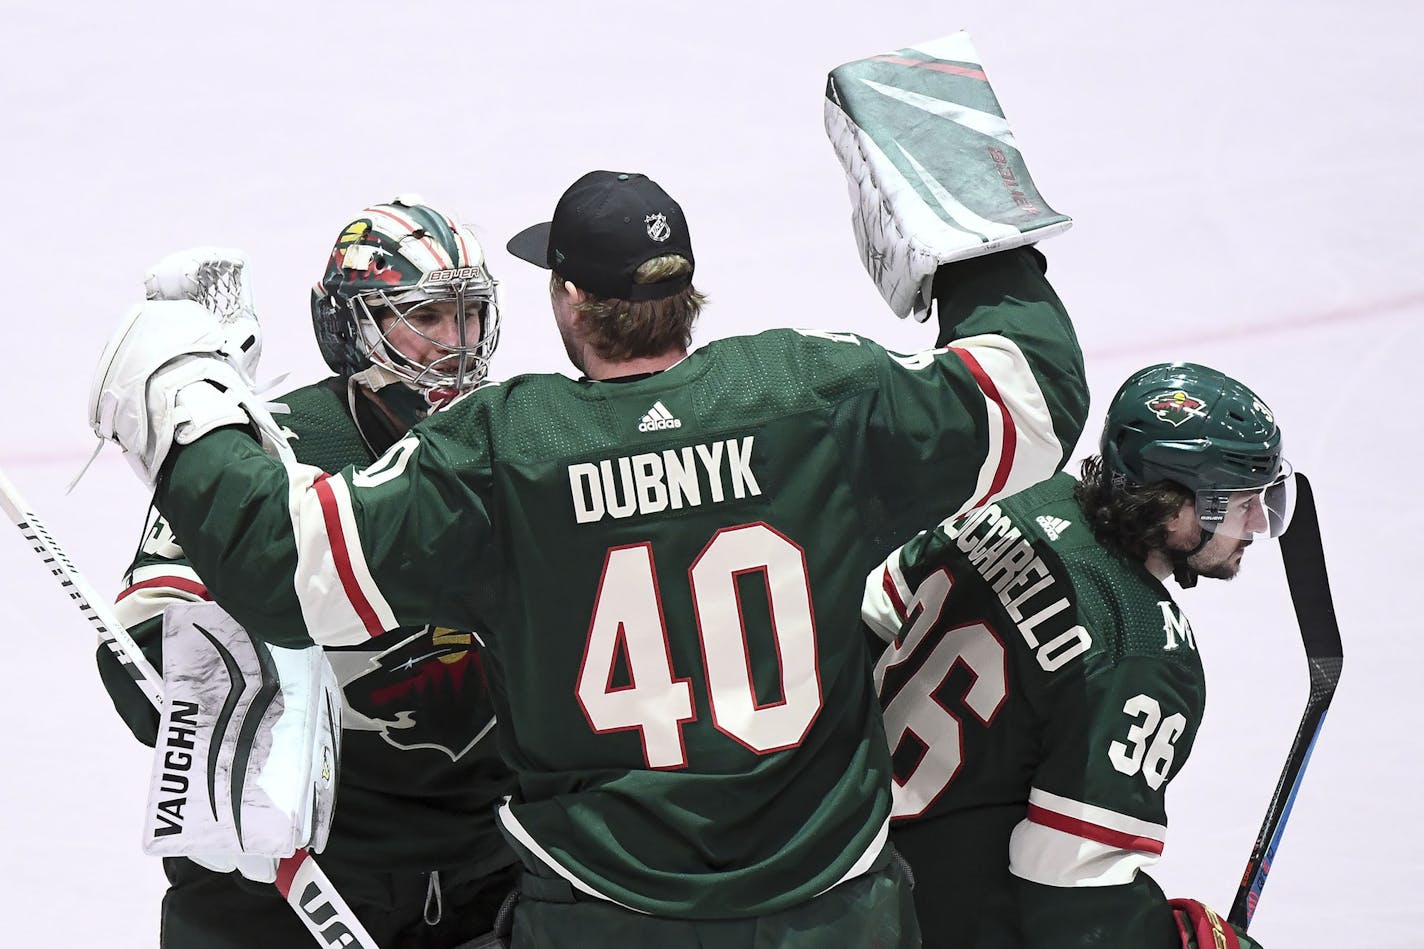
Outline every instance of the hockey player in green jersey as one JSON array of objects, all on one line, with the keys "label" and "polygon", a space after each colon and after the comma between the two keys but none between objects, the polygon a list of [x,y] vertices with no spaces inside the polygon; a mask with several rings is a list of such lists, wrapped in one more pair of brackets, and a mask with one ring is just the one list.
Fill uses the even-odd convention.
[{"label": "hockey player in green jersey", "polygon": [[193,303],[142,304],[106,351],[90,396],[94,430],[123,446],[215,597],[247,627],[278,643],[351,645],[402,623],[478,628],[487,642],[502,751],[518,780],[498,819],[525,865],[512,933],[514,947],[666,945],[830,947],[919,945],[909,892],[888,845],[890,766],[859,610],[862,579],[886,551],[928,520],[983,504],[1053,474],[1082,430],[1087,398],[1079,346],[1038,251],[1024,247],[945,266],[934,284],[942,347],[904,357],[855,334],[778,329],[687,349],[704,298],[692,285],[694,256],[683,208],[644,175],[595,171],[578,179],[559,200],[552,218],[512,240],[511,251],[552,269],[551,306],[569,355],[584,376],[524,375],[468,393],[420,424],[372,465],[329,473],[291,458],[216,321]]},{"label": "hockey player in green jersey", "polygon": [[926,946],[972,949],[1152,949],[1256,946],[1196,900],[1168,901],[1145,871],[1161,856],[1166,829],[1165,793],[1191,751],[1206,697],[1196,632],[1163,584],[1169,575],[1188,587],[1199,577],[1234,578],[1253,538],[1279,535],[1288,523],[1292,483],[1273,414],[1247,387],[1209,368],[1182,363],[1151,366],[1127,379],[1108,409],[1100,453],[1083,462],[1081,482],[1065,472],[1019,494],[948,520],[910,541],[867,579],[863,618],[890,644],[875,668],[895,770],[892,839],[916,874],[915,898]]},{"label": "hockey player in green jersey", "polygon": [[[513,888],[515,857],[494,825],[494,807],[512,784],[494,745],[494,711],[472,633],[425,623],[327,652],[346,700],[337,810],[320,865],[383,949],[449,949],[490,931],[501,902]],[[499,304],[479,243],[469,228],[410,196],[365,208],[342,232],[312,293],[311,310],[318,343],[335,376],[280,397],[290,412],[279,417],[297,460],[329,470],[371,464],[434,407],[483,382],[498,338]],[[313,940],[275,888],[178,858],[164,860],[170,885],[163,904],[161,945],[166,949],[219,949],[255,946],[306,949]],[[115,611],[160,669],[163,613],[170,604],[207,599],[205,580],[187,561],[167,525],[154,511]],[[108,649],[98,650],[100,672],[121,714],[141,741],[154,744],[159,719]],[[151,297],[183,297],[187,271],[217,264],[200,250],[168,257],[147,280]]]}]

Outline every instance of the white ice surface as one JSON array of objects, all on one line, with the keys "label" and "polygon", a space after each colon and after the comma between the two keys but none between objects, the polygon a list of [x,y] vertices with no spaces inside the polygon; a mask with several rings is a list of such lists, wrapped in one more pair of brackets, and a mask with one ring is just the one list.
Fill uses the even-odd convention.
[{"label": "white ice surface", "polygon": [[[112,595],[140,530],[145,498],[124,464],[108,452],[70,497],[62,492],[91,446],[83,406],[93,363],[150,262],[175,247],[204,241],[241,246],[252,255],[267,336],[264,372],[305,380],[325,373],[308,325],[307,295],[341,226],[363,205],[411,190],[477,224],[503,290],[505,325],[495,373],[565,368],[539,271],[509,258],[502,245],[521,226],[546,219],[560,190],[590,167],[648,171],[682,201],[696,237],[699,285],[713,297],[700,339],[790,324],[860,331],[907,351],[927,343],[928,327],[892,321],[856,260],[842,176],[820,127],[824,73],[845,61],[969,28],[1044,195],[1078,223],[1045,247],[1090,359],[1096,428],[1104,402],[1128,371],[1159,359],[1193,358],[1242,377],[1277,409],[1294,463],[1314,478],[1348,657],[1345,674],[1252,927],[1269,947],[1424,946],[1418,787],[1423,774],[1411,539],[1424,530],[1419,488],[1424,290],[1420,33],[1424,12],[1415,2],[1012,3],[951,6],[920,1],[679,4],[457,3],[36,4],[0,3],[0,64],[6,345],[0,461],[98,588]],[[0,692],[0,946],[155,946],[162,870],[138,851],[147,756],[113,715],[93,669],[91,634],[14,532],[0,547],[10,674]],[[1170,794],[1171,830],[1158,876],[1168,891],[1228,907],[1303,701],[1306,678],[1276,551],[1258,544],[1240,581],[1184,594],[1207,665],[1211,698],[1192,761]]]}]

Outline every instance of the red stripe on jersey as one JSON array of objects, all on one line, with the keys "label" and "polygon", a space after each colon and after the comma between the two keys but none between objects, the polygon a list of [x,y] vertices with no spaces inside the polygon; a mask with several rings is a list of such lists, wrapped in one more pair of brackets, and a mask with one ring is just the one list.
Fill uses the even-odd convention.
[{"label": "red stripe on jersey", "polygon": [[973,506],[978,507],[988,502],[990,498],[1002,491],[1010,475],[1013,465],[1017,439],[1016,427],[1007,405],[990,376],[967,350],[950,347],[963,360],[975,380],[987,398],[998,406],[1003,422],[1001,453],[990,488],[984,497],[978,500]]},{"label": "red stripe on jersey", "polygon": [[982,71],[962,66],[939,62],[932,62],[887,55],[870,57],[875,61],[928,69],[980,80],[987,82],[987,76]]},{"label": "red stripe on jersey", "polygon": [[164,587],[177,590],[197,596],[205,600],[212,600],[204,584],[178,576],[161,576],[148,579],[130,586],[121,592],[115,599],[116,604],[139,590],[157,587]]},{"label": "red stripe on jersey", "polygon": [[885,568],[883,574],[883,587],[889,597],[898,616],[903,621],[906,617],[906,607],[898,592],[897,588],[889,569]]},{"label": "red stripe on jersey", "polygon": [[1160,855],[1163,851],[1163,841],[1134,835],[1055,812],[1034,804],[1029,804],[1026,818],[1035,823],[1116,848]]},{"label": "red stripe on jersey", "polygon": [[300,849],[290,857],[282,859],[278,864],[276,878],[274,884],[284,898],[288,898],[293,881],[298,871],[309,855],[305,849]]},{"label": "red stripe on jersey", "polygon": [[323,473],[313,484],[319,500],[337,572],[349,602],[358,615],[370,636],[377,636],[384,631],[383,626],[359,585],[351,565],[350,553],[345,541],[334,492],[327,482],[331,475]]}]

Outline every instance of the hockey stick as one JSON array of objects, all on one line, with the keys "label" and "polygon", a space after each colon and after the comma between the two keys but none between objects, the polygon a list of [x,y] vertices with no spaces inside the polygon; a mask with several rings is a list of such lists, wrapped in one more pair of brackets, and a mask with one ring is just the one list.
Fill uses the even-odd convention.
[{"label": "hockey stick", "polygon": [[1246,930],[1254,914],[1270,868],[1344,665],[1343,650],[1329,586],[1313,492],[1305,475],[1296,473],[1297,499],[1291,524],[1280,540],[1286,575],[1309,668],[1310,690],[1306,707],[1247,864],[1228,918],[1234,924]]},{"label": "hockey stick", "polygon": [[[101,642],[114,654],[157,710],[163,708],[164,682],[123,625],[115,619],[106,601],[99,598],[7,476],[0,469],[0,504],[40,559],[97,632]],[[276,887],[320,945],[370,949],[380,949],[313,858],[304,849],[278,862]]]}]

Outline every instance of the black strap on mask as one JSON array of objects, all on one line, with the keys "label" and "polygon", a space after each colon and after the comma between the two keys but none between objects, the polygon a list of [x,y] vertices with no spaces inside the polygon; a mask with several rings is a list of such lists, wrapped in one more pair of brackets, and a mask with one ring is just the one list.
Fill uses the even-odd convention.
[{"label": "black strap on mask", "polygon": [[1188,551],[1171,551],[1171,560],[1173,568],[1173,575],[1178,585],[1184,589],[1190,589],[1196,585],[1199,574],[1188,565],[1188,559],[1203,549],[1215,533],[1207,527],[1202,526],[1201,538],[1198,544],[1192,549]]}]

